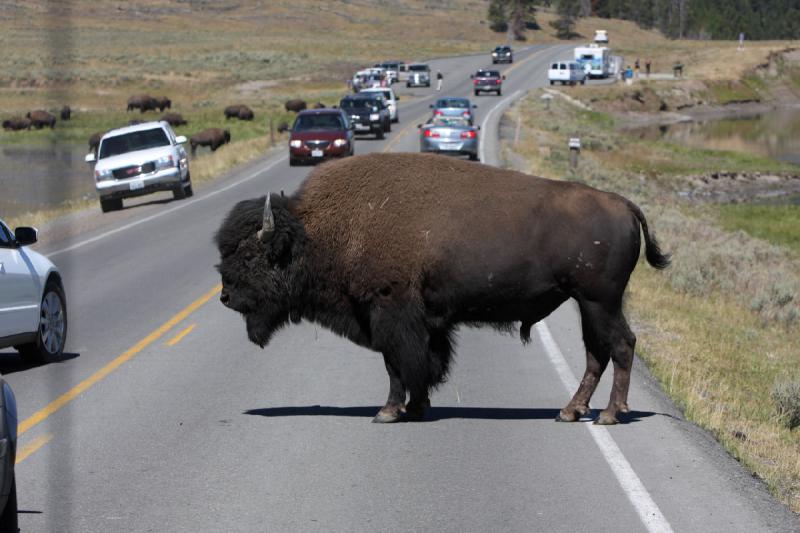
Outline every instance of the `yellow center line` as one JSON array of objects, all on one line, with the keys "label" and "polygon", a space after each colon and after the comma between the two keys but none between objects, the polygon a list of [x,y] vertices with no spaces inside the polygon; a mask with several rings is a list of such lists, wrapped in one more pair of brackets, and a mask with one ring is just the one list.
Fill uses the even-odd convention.
[{"label": "yellow center line", "polygon": [[132,358],[148,346],[154,342],[221,291],[222,286],[219,284],[179,312],[132,347],[42,409],[20,423],[18,431],[19,436],[42,422],[87,390],[105,378],[120,366]]},{"label": "yellow center line", "polygon": [[36,438],[18,451],[15,464],[19,464],[46,444],[55,436],[51,433],[47,433]]},{"label": "yellow center line", "polygon": [[195,328],[196,324],[191,324],[180,332],[165,344],[168,346],[173,346],[179,342]]}]

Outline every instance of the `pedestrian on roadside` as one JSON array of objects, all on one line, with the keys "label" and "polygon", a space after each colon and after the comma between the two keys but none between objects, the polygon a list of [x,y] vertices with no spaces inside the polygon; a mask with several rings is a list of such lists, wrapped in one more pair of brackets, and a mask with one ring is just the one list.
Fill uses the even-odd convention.
[{"label": "pedestrian on roadside", "polygon": [[647,59],[645,64],[646,74],[649,79],[651,72],[651,60],[649,59]]},{"label": "pedestrian on roadside", "polygon": [[638,79],[639,78],[640,66],[640,61],[638,57],[635,61],[634,66],[635,77]]},{"label": "pedestrian on roadside", "polygon": [[441,91],[441,89],[443,81],[443,76],[441,72],[442,71],[437,71],[437,91]]}]

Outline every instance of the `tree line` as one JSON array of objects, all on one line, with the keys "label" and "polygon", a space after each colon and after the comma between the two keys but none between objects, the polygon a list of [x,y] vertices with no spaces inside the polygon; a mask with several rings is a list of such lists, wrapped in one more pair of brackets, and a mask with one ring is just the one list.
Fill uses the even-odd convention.
[{"label": "tree line", "polygon": [[517,40],[525,40],[526,30],[539,28],[536,18],[536,7],[555,7],[558,18],[553,24],[560,38],[571,38],[577,36],[574,32],[575,22],[579,17],[592,16],[630,20],[647,29],[657,29],[671,38],[719,39],[737,39],[742,32],[748,39],[760,40],[769,39],[797,39],[800,35],[800,0],[489,0],[488,17],[491,28],[498,32],[508,32]]}]

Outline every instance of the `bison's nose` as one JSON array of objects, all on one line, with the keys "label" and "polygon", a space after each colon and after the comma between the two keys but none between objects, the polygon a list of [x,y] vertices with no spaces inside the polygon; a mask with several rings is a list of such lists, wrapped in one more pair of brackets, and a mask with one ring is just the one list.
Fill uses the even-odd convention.
[{"label": "bison's nose", "polygon": [[223,289],[220,296],[220,300],[222,304],[227,306],[230,302],[230,297],[229,293],[225,290]]}]

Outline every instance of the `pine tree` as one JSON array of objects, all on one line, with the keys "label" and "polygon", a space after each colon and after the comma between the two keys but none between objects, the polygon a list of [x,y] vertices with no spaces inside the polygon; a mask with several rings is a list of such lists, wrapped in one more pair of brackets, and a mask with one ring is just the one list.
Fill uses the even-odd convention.
[{"label": "pine tree", "polygon": [[488,11],[488,17],[490,25],[490,29],[493,31],[503,33],[508,30],[508,25],[505,2],[504,0],[490,0]]},{"label": "pine tree", "polygon": [[576,36],[574,29],[576,21],[580,13],[581,5],[581,0],[559,0],[557,11],[559,18],[555,21],[555,26],[557,30],[557,37],[561,39],[570,39]]}]

